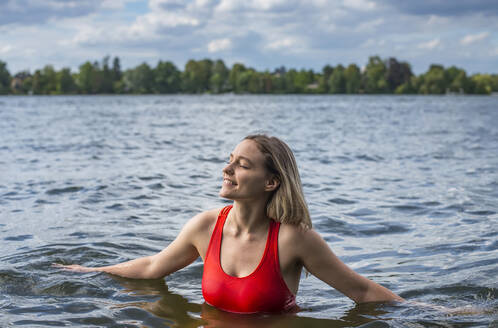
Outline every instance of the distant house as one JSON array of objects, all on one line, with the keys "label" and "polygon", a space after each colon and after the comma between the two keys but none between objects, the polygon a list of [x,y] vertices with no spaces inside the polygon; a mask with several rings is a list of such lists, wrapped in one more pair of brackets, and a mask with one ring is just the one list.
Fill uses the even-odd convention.
[{"label": "distant house", "polygon": [[319,83],[317,82],[315,82],[307,85],[307,89],[311,90],[315,90],[319,88]]},{"label": "distant house", "polygon": [[23,80],[19,77],[14,77],[11,81],[10,87],[13,93],[18,93],[22,92],[22,90]]},{"label": "distant house", "polygon": [[28,71],[23,71],[18,73],[12,78],[10,86],[13,93],[22,93],[23,91],[23,84],[25,79],[32,76],[31,75]]}]

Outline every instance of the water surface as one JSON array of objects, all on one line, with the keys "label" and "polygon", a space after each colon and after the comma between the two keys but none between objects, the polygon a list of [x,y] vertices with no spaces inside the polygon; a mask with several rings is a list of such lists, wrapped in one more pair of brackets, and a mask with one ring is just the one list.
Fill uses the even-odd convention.
[{"label": "water surface", "polygon": [[[497,97],[291,96],[221,96],[0,97],[0,321],[3,326],[20,326],[199,327],[497,327],[498,224],[498,114]],[[315,228],[325,239],[337,255],[353,269],[408,299],[451,308],[471,309],[454,314],[413,305],[377,304],[358,305],[315,278],[303,276],[296,301],[302,310],[296,314],[265,316],[243,316],[224,313],[204,304],[201,292],[202,264],[200,260],[164,279],[147,281],[117,278],[101,273],[76,274],[51,268],[50,263],[75,263],[91,266],[107,265],[155,253],[172,241],[186,221],[198,212],[228,204],[218,197],[222,169],[231,150],[247,133],[264,132],[283,138],[295,152]]]}]

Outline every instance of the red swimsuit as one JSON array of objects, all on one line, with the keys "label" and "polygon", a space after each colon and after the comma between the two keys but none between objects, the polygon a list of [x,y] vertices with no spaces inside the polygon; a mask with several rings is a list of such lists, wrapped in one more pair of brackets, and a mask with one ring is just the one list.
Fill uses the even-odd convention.
[{"label": "red swimsuit", "polygon": [[232,206],[226,206],[220,213],[209,244],[205,260],[202,283],[202,290],[205,301],[209,304],[225,311],[240,313],[275,312],[285,312],[295,307],[295,296],[288,288],[281,274],[278,255],[278,235],[280,223],[271,220],[264,254],[257,268],[249,275],[241,278],[228,275],[223,270],[220,263],[220,253],[223,228],[228,214]]}]

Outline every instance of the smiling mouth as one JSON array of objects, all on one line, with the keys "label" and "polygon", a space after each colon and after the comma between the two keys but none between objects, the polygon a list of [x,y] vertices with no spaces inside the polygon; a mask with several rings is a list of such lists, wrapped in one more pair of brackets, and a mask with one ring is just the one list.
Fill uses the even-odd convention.
[{"label": "smiling mouth", "polygon": [[234,182],[228,179],[224,179],[223,182],[224,184],[236,186],[237,184]]}]

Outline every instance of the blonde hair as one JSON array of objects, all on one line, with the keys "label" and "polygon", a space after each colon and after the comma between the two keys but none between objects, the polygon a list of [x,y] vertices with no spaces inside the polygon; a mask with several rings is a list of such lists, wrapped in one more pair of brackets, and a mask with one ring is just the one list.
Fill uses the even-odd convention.
[{"label": "blonde hair", "polygon": [[245,136],[244,140],[251,140],[255,142],[265,158],[265,165],[268,171],[273,174],[279,181],[279,186],[273,193],[269,200],[266,208],[267,216],[281,223],[298,225],[308,229],[312,229],[312,224],[307,204],[304,197],[301,181],[295,158],[291,150],[285,142],[275,137],[271,137],[261,134]]}]

